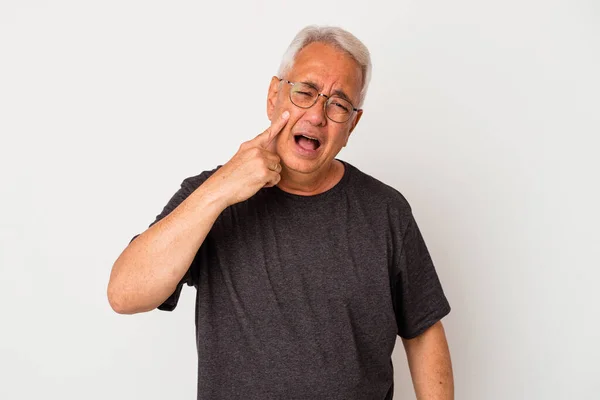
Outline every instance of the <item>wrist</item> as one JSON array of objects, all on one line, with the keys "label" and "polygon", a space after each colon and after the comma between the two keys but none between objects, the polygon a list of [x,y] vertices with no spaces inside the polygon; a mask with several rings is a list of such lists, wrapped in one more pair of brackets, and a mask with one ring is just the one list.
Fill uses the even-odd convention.
[{"label": "wrist", "polygon": [[223,187],[214,186],[214,184],[210,178],[192,194],[197,197],[199,202],[199,209],[213,211],[218,215],[230,205],[229,197],[227,195]]}]

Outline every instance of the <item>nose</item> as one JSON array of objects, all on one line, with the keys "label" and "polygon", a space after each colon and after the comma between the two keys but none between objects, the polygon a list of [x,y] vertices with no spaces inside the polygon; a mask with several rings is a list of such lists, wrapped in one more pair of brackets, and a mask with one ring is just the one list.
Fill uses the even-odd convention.
[{"label": "nose", "polygon": [[325,106],[327,101],[327,97],[325,95],[319,94],[316,103],[311,107],[306,110],[305,116],[313,126],[323,126],[327,123],[327,119],[325,111]]}]

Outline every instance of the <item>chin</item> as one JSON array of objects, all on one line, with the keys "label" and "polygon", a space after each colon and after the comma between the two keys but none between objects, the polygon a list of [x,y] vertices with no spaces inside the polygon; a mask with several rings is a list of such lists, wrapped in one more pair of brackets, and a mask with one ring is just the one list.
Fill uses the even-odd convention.
[{"label": "chin", "polygon": [[320,160],[316,159],[312,160],[308,160],[297,157],[289,154],[281,157],[282,163],[288,170],[293,171],[298,173],[309,174],[315,171],[322,165]]},{"label": "chin", "polygon": [[282,161],[288,170],[293,171],[299,173],[308,174],[314,171],[316,166],[314,161],[303,160],[299,160],[294,158],[290,159],[286,159],[282,158]]}]

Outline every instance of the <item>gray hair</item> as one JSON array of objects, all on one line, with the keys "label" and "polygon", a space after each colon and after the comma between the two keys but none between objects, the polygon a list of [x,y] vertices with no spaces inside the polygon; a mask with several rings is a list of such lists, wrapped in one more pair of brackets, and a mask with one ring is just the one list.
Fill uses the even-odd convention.
[{"label": "gray hair", "polygon": [[280,78],[283,78],[290,70],[293,66],[296,57],[299,52],[310,43],[319,42],[333,46],[349,54],[359,65],[362,71],[362,86],[360,94],[359,103],[356,107],[360,108],[364,102],[371,77],[371,71],[372,67],[370,58],[370,54],[366,46],[362,42],[349,32],[339,27],[310,25],[304,28],[297,34],[284,54],[278,73]]}]

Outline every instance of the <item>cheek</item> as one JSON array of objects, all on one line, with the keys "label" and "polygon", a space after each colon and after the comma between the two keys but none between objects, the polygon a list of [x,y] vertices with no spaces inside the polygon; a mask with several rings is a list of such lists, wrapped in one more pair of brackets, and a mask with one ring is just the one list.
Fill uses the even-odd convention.
[{"label": "cheek", "polygon": [[283,149],[283,146],[287,146],[288,141],[289,141],[292,134],[293,133],[291,133],[296,121],[291,119],[294,116],[291,116],[287,123],[279,133],[277,136],[277,145],[278,149]]},{"label": "cheek", "polygon": [[295,110],[289,109],[290,113],[290,119],[286,127],[290,127],[298,130],[302,130],[308,128],[310,129],[310,122],[303,120],[304,114],[304,110],[298,109]]},{"label": "cheek", "polygon": [[292,104],[286,94],[280,92],[274,104],[273,112],[272,116],[276,118],[280,115],[286,110],[290,112],[290,116],[287,123],[286,128],[291,125],[295,125],[302,118],[306,111],[297,107]]},{"label": "cheek", "polygon": [[286,124],[281,132],[284,135],[291,135],[291,132],[301,129],[307,122],[302,120],[305,111],[296,107],[291,107],[284,105],[281,110],[281,112],[287,110],[290,114],[289,118]]},{"label": "cheek", "polygon": [[332,131],[330,137],[335,137],[334,144],[337,147],[343,147],[347,141],[349,135],[349,131],[346,126],[343,128],[335,129],[333,133]]}]

